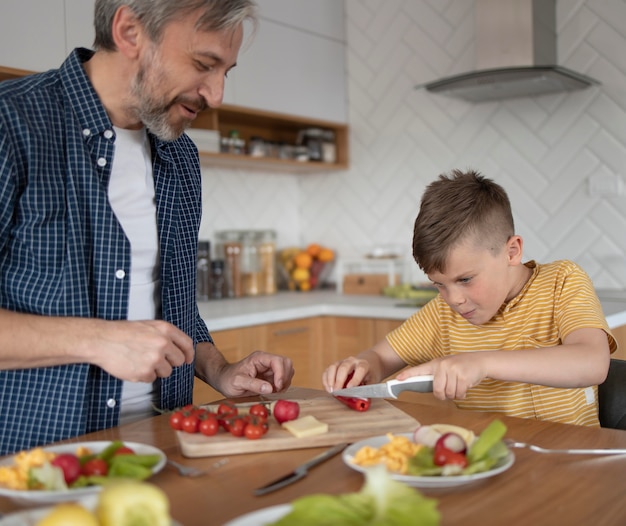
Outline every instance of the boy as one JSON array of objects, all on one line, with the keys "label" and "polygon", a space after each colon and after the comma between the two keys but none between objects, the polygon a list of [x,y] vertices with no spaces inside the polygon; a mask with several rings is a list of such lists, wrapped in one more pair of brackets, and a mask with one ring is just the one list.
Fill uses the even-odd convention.
[{"label": "boy", "polygon": [[433,374],[433,395],[439,399],[453,399],[459,408],[501,412],[507,415],[598,427],[597,385],[606,379],[611,352],[615,351],[617,344],[610,332],[590,279],[577,265],[569,261],[557,261],[548,264],[522,263],[522,238],[515,234],[510,202],[503,188],[477,173],[454,171],[449,175],[442,175],[425,190],[414,229],[413,254],[418,265],[439,290],[439,295],[369,350],[331,365],[323,374],[323,383],[328,392],[342,387],[349,373],[354,371],[354,376],[347,386],[379,382],[408,365],[397,377],[401,380],[412,376]]}]

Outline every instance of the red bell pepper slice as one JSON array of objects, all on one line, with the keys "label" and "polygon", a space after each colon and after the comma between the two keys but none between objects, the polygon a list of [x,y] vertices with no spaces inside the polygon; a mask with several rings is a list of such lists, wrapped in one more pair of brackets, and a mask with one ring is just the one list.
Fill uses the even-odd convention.
[{"label": "red bell pepper slice", "polygon": [[[369,398],[351,397],[339,396],[335,396],[336,399],[343,403],[350,408],[354,410],[362,412],[368,410],[371,404],[371,400]],[[343,387],[345,388],[353,376],[353,372],[351,372],[347,378],[345,382]]]}]

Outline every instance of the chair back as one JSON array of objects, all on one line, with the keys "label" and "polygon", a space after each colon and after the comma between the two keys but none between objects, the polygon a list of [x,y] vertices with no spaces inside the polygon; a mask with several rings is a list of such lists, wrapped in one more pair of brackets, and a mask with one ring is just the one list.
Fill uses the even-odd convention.
[{"label": "chair back", "polygon": [[604,383],[598,386],[599,414],[600,423],[602,427],[617,429],[626,430],[626,360],[611,359],[608,375]]}]

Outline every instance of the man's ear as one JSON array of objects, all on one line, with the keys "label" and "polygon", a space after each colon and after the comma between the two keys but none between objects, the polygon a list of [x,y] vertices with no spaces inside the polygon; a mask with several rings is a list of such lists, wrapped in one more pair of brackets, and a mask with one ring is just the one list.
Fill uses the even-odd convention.
[{"label": "man's ear", "polygon": [[118,51],[129,58],[135,58],[139,55],[141,41],[143,37],[143,27],[138,19],[128,6],[121,6],[116,12],[112,24],[112,37]]},{"label": "man's ear", "polygon": [[520,263],[522,259],[523,253],[523,241],[520,235],[515,235],[511,236],[507,242],[507,252],[510,264],[512,265],[516,265]]}]

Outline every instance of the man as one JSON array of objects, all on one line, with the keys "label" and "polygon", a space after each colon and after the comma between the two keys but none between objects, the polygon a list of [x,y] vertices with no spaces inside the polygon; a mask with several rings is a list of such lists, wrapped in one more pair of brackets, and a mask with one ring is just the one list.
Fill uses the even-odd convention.
[{"label": "man", "polygon": [[228,397],[284,390],[289,386],[294,371],[289,359],[257,351],[238,363],[228,364],[214,345],[195,305],[195,262],[201,211],[201,181],[197,149],[183,132],[201,110],[221,104],[226,74],[234,67],[243,38],[243,23],[256,20],[253,0],[95,0],[95,51],[76,49],[58,70],[0,84],[0,432],[0,455],[119,424],[153,414],[153,405],[168,410],[191,402],[194,373]]}]

